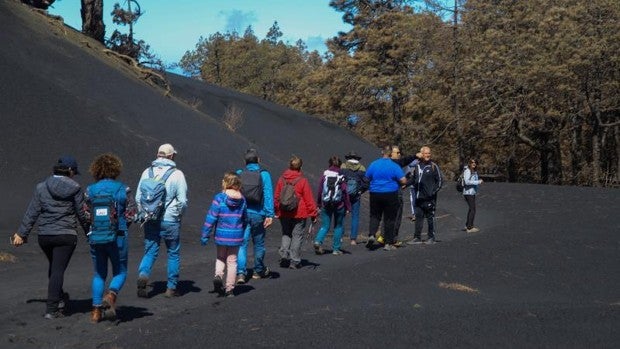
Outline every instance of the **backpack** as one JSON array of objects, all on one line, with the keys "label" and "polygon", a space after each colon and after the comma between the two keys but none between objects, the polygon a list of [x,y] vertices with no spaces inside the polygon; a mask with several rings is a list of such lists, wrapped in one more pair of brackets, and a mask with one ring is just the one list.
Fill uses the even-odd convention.
[{"label": "backpack", "polygon": [[262,176],[261,174],[264,170],[261,169],[260,171],[253,171],[245,170],[241,171],[239,176],[241,180],[242,184],[241,192],[245,198],[248,205],[258,205],[262,206],[263,202],[263,189]]},{"label": "backpack", "polygon": [[341,173],[343,173],[346,183],[347,188],[347,192],[349,196],[355,198],[361,195],[362,187],[360,183],[360,179],[357,174],[355,170],[346,169]]},{"label": "backpack", "polygon": [[170,175],[174,172],[175,168],[173,167],[168,169],[161,178],[154,177],[153,167],[149,167],[148,177],[142,180],[138,189],[141,193],[139,205],[139,210],[138,214],[139,220],[145,222],[159,220],[164,212],[166,199],[166,191],[165,184]]},{"label": "backpack", "polygon": [[298,181],[302,179],[302,177],[298,177],[298,178],[291,182],[289,182],[282,177],[284,184],[280,193],[279,202],[279,206],[281,210],[286,211],[295,211],[298,205],[299,199],[296,195],[295,190],[295,186]]},{"label": "backpack", "polygon": [[456,188],[457,192],[463,192],[465,184],[464,179],[464,172],[461,172],[458,177],[456,183]]},{"label": "backpack", "polygon": [[343,196],[341,186],[341,184],[344,180],[344,176],[336,172],[327,170],[323,173],[325,177],[323,183],[323,187],[321,197],[323,204],[334,204],[342,202]]},{"label": "backpack", "polygon": [[100,183],[89,186],[87,190],[88,196],[88,207],[90,211],[91,223],[91,229],[87,235],[89,240],[89,244],[106,244],[115,241],[119,225],[118,218],[117,202],[116,199],[117,195],[124,187],[123,183],[113,182],[109,185],[105,185],[109,183]]}]

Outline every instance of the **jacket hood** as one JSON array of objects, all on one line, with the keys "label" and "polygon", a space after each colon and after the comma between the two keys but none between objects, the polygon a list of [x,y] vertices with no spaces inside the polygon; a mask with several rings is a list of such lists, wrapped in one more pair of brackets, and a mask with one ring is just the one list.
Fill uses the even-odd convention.
[{"label": "jacket hood", "polygon": [[67,199],[72,197],[80,190],[80,186],[77,182],[70,178],[65,176],[50,176],[45,182],[47,188],[54,199]]},{"label": "jacket hood", "polygon": [[157,167],[162,167],[167,166],[172,167],[176,167],[176,165],[174,161],[169,159],[160,157],[161,158],[158,158],[152,162],[152,166]]},{"label": "jacket hood", "polygon": [[355,171],[361,171],[359,170],[365,171],[365,169],[361,169],[364,167],[360,164],[362,163],[356,162],[346,161],[343,166],[342,168],[343,168]]},{"label": "jacket hood", "polygon": [[286,169],[282,175],[282,176],[285,180],[290,181],[302,176],[302,172],[289,169]]},{"label": "jacket hood", "polygon": [[225,201],[227,206],[233,208],[239,207],[243,204],[244,200],[244,199],[240,192],[233,190],[226,190],[224,191],[225,197]]}]

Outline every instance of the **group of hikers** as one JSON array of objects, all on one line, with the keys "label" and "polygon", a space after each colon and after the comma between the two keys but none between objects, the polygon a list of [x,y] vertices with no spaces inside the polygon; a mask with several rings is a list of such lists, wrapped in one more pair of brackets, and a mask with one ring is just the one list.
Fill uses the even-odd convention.
[{"label": "group of hikers", "polygon": [[[246,283],[248,277],[255,279],[269,278],[272,272],[264,263],[266,230],[278,217],[282,230],[279,267],[297,269],[302,267],[301,248],[306,236],[320,220],[320,226],[312,241],[315,254],[327,253],[322,246],[331,227],[333,231],[331,255],[341,255],[345,216],[350,213],[350,245],[358,245],[359,217],[362,193],[369,192],[369,226],[366,248],[373,250],[381,245],[386,252],[404,246],[398,235],[403,213],[403,195],[405,188],[410,187],[412,218],[415,222],[414,238],[406,244],[421,244],[424,219],[428,227],[427,245],[435,243],[435,210],[438,191],[442,188],[443,180],[439,167],[431,159],[431,149],[425,146],[415,155],[402,157],[398,146],[387,146],[382,149],[382,157],[372,162],[367,169],[360,163],[361,157],[352,151],[346,154],[344,164],[337,155],[331,157],[315,191],[302,171],[303,159],[292,155],[288,167],[274,183],[269,172],[261,167],[257,149],[248,149],[244,155],[245,167],[234,172],[225,173],[221,182],[221,191],[215,195],[207,211],[199,242],[206,246],[213,237],[216,247],[216,257],[213,288],[220,296],[233,297],[235,285]],[[178,151],[170,144],[163,144],[158,148],[157,157],[141,175],[135,196],[125,184],[117,180],[122,170],[122,162],[116,155],[108,153],[97,156],[88,168],[95,181],[83,191],[73,177],[80,174],[76,159],[68,155],[59,158],[53,169],[53,175],[38,184],[17,232],[11,237],[12,245],[19,246],[26,242],[34,224],[38,224],[38,243],[48,259],[48,289],[45,318],[52,319],[62,316],[70,296],[63,289],[64,274],[77,244],[78,224],[86,232],[93,264],[91,323],[116,318],[116,300],[127,278],[128,255],[127,232],[132,223],[140,224],[144,231],[144,254],[138,267],[137,296],[148,298],[149,278],[163,239],[167,253],[167,287],[164,295],[169,299],[178,295],[181,220],[187,207],[187,184],[183,172],[177,168],[174,159]],[[469,208],[465,230],[474,233],[475,197],[480,180],[475,170],[476,160],[470,160],[463,173],[463,193]],[[252,242],[254,262],[251,277],[247,269],[247,248]],[[112,268],[112,276],[106,289],[109,263]]]}]

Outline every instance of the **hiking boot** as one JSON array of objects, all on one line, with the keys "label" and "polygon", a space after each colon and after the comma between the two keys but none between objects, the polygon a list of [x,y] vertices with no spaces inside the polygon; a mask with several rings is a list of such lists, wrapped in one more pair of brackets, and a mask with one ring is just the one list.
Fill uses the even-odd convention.
[{"label": "hiking boot", "polygon": [[385,241],[383,236],[382,235],[378,235],[376,239],[377,243],[382,244],[382,245],[385,244]]},{"label": "hiking boot", "polygon": [[258,272],[254,272],[252,276],[252,279],[262,279],[271,277],[271,272],[269,268],[268,267],[264,267],[266,268],[261,272],[257,273]]},{"label": "hiking boot", "polygon": [[240,284],[239,285],[247,283],[246,282],[246,278],[245,274],[238,274],[236,280],[236,284]]},{"label": "hiking boot", "polygon": [[302,263],[298,262],[291,261],[289,267],[289,269],[299,269],[301,268],[301,264]]},{"label": "hiking boot", "polygon": [[332,254],[335,255],[343,255],[343,252],[340,250],[333,250]]},{"label": "hiking boot", "polygon": [[425,243],[425,244],[430,245],[435,244],[436,242],[435,238],[429,238]]},{"label": "hiking boot", "polygon": [[472,227],[471,229],[466,229],[466,232],[469,233],[476,233],[480,231],[480,229],[476,227]]},{"label": "hiking boot", "polygon": [[115,306],[117,297],[116,293],[112,291],[108,291],[103,297],[102,308],[105,309],[105,313],[106,317],[115,318],[116,316]]},{"label": "hiking boot", "polygon": [[137,278],[137,296],[143,298],[148,298],[147,283],[148,285],[148,278],[141,276]]},{"label": "hiking boot", "polygon": [[394,246],[396,248],[404,247],[404,245],[402,241],[396,241],[391,245]]},{"label": "hiking boot", "polygon": [[411,245],[415,245],[423,243],[422,242],[420,238],[414,238],[414,239],[407,242],[407,244]]},{"label": "hiking boot", "polygon": [[324,254],[324,251],[320,244],[316,243],[315,242],[314,247],[315,254],[320,255]]},{"label": "hiking boot", "polygon": [[288,268],[290,264],[290,260],[289,260],[286,258],[280,258],[279,262],[279,266],[282,268]]},{"label": "hiking boot", "polygon": [[384,245],[383,250],[388,251],[392,251],[397,249],[398,248],[391,244],[385,244],[385,247]]},{"label": "hiking boot", "polygon": [[167,289],[164,295],[167,298],[172,298],[180,296],[176,289],[168,288]]},{"label": "hiking boot", "polygon": [[231,291],[226,291],[225,296],[225,297],[229,298],[231,297],[235,297],[234,292],[233,290],[229,290]]},{"label": "hiking boot", "polygon": [[369,249],[373,247],[375,241],[375,237],[373,236],[369,236],[365,247]]},{"label": "hiking boot", "polygon": [[219,293],[217,294],[222,295],[224,294],[223,281],[221,276],[215,276],[213,280],[214,290],[214,292]]},{"label": "hiking boot", "polygon": [[97,323],[100,322],[103,318],[103,312],[101,307],[96,306],[92,308],[90,320],[92,324],[93,323]]},{"label": "hiking boot", "polygon": [[350,245],[354,246],[357,245],[357,241],[354,239],[353,238],[350,242]]}]

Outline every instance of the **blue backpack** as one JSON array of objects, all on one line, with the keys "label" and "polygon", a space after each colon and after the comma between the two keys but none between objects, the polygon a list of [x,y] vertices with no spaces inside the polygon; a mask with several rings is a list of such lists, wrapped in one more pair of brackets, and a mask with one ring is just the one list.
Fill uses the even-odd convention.
[{"label": "blue backpack", "polygon": [[165,209],[166,195],[166,191],[165,184],[170,175],[174,172],[175,168],[171,167],[165,172],[163,176],[159,178],[154,175],[153,167],[150,167],[148,177],[142,180],[138,189],[141,194],[139,204],[138,220],[142,222],[160,220]]},{"label": "blue backpack", "polygon": [[89,244],[105,244],[115,241],[119,227],[118,216],[118,208],[117,199],[122,198],[119,193],[125,193],[124,186],[121,182],[114,181],[98,182],[87,187],[88,202],[91,218],[91,230],[87,235],[89,240]]}]

